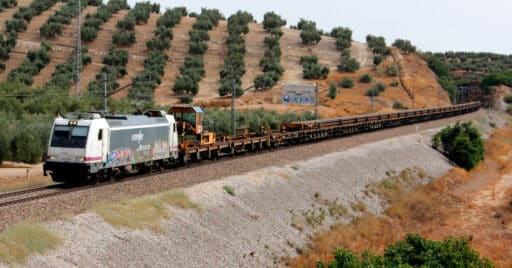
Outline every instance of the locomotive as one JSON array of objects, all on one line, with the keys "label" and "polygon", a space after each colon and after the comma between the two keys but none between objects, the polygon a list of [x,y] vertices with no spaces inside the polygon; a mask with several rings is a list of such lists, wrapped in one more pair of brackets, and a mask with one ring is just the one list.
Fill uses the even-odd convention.
[{"label": "locomotive", "polygon": [[162,111],[148,111],[140,115],[104,115],[98,112],[76,113],[71,113],[62,118],[56,118],[52,127],[46,158],[43,168],[44,175],[50,174],[53,180],[57,182],[84,182],[97,181],[152,168],[162,168],[178,159],[178,138],[174,116]]}]

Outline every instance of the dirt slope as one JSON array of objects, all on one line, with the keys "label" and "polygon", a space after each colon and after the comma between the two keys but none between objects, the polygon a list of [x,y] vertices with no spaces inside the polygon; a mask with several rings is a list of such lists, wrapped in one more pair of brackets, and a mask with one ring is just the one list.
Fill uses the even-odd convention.
[{"label": "dirt slope", "polygon": [[[74,57],[75,48],[76,44],[76,29],[77,19],[74,17],[69,25],[63,25],[63,29],[61,34],[53,38],[49,39],[52,45],[51,51],[49,53],[52,59],[49,64],[42,69],[39,74],[33,77],[34,82],[32,87],[42,86],[48,82],[51,78],[52,73],[54,72],[57,65],[61,63],[64,63],[68,60],[66,59]],[[81,18],[81,22],[83,22],[87,13],[94,13],[98,7],[90,6],[82,11]]]},{"label": "dirt slope", "polygon": [[219,24],[209,32],[210,40],[208,43],[208,51],[203,55],[205,66],[205,76],[199,83],[199,91],[197,96],[195,99],[198,101],[203,100],[207,100],[211,98],[218,97],[218,89],[220,85],[220,76],[219,71],[224,67],[224,57],[226,56],[227,52],[226,40],[228,36],[227,27],[227,21],[219,21]]},{"label": "dirt slope", "polygon": [[116,27],[117,21],[121,20],[129,12],[125,10],[121,10],[116,14],[113,15],[106,23],[102,25],[101,29],[98,33],[98,37],[94,41],[88,42],[84,42],[82,45],[88,49],[88,53],[92,59],[92,63],[86,66],[84,66],[82,74],[82,91],[87,89],[87,85],[93,80],[95,79],[95,75],[98,74],[103,66],[103,57],[107,54],[109,49],[112,45],[112,38],[113,34],[117,31]]},{"label": "dirt slope", "polygon": [[[130,55],[126,68],[128,73],[121,78],[117,79],[117,81],[121,87],[128,85],[132,82],[132,78],[136,76],[144,70],[144,61],[146,57],[148,52],[146,48],[146,42],[153,38],[157,20],[159,15],[151,13],[147,24],[135,25],[136,39],[136,43],[131,45],[118,48],[124,49],[129,51]],[[127,95],[128,89],[116,93],[115,97],[122,97]]]},{"label": "dirt slope", "polygon": [[393,47],[392,52],[394,60],[401,66],[399,75],[402,85],[406,90],[409,96],[414,97],[415,107],[429,107],[438,105],[437,101],[438,101],[437,93],[439,92],[439,105],[443,105],[449,103],[448,95],[444,94],[444,91],[437,81],[434,73],[428,67],[427,63],[414,54],[402,54],[399,49]]},{"label": "dirt slope", "polygon": [[2,32],[2,33],[6,31],[5,23],[7,20],[11,20],[13,15],[20,7],[24,7],[29,5],[32,1],[28,0],[19,0],[17,1],[18,5],[15,7],[6,9],[1,12],[0,13],[0,32]]},{"label": "dirt slope", "polygon": [[[399,102],[408,108],[429,107],[449,104],[448,96],[438,83],[435,76],[422,59],[415,55],[405,55],[393,47],[393,55],[384,60],[377,68],[373,64],[373,55],[365,43],[353,42],[350,50],[351,54],[361,65],[361,69],[355,73],[341,73],[337,71],[340,53],[335,46],[335,39],[324,35],[318,44],[303,45],[301,41],[300,31],[287,28],[282,28],[284,34],[280,40],[282,52],[281,65],[286,69],[282,79],[271,89],[265,92],[248,91],[243,97],[237,100],[238,109],[268,108],[281,112],[314,110],[313,106],[284,105],[280,103],[283,83],[318,83],[320,95],[320,115],[326,117],[367,113],[371,111],[378,112],[391,111],[394,102]],[[204,56],[206,76],[199,82],[199,93],[194,99],[195,105],[208,106],[230,106],[231,100],[218,97],[219,73],[223,66],[227,49],[226,42],[227,35],[227,21],[220,21],[218,26],[208,32],[212,39],[208,42],[209,48]],[[188,52],[189,40],[188,34],[196,18],[186,17],[173,30],[174,37],[168,54],[169,58],[161,84],[155,91],[155,103],[162,105],[170,105],[179,103],[179,98],[172,91],[172,87]],[[92,64],[84,68],[82,76],[82,91],[103,67],[102,60],[112,44],[112,35],[116,31],[115,24],[126,15],[127,11],[120,11],[103,26],[96,41],[83,44],[92,56]],[[251,23],[249,32],[245,37],[247,50],[244,60],[246,73],[242,78],[242,87],[246,88],[251,86],[255,77],[261,73],[259,62],[266,48],[263,41],[268,34],[260,24]],[[143,70],[143,62],[147,54],[145,42],[154,36],[155,23],[159,15],[152,14],[148,24],[136,26],[137,43],[126,47],[130,55],[128,66],[128,75],[117,80],[120,86],[128,85],[133,77]],[[20,39],[11,54],[11,58],[6,62],[7,70],[0,74],[0,80],[5,79],[10,70],[19,65],[29,49],[38,47],[41,41],[38,30],[41,25],[63,3],[59,3],[53,8],[34,19],[26,32],[20,34]],[[60,36],[55,39],[51,63],[35,78],[34,86],[42,85],[49,80],[56,65],[64,61],[73,51],[73,38]],[[300,56],[317,54],[320,64],[330,68],[330,76],[324,80],[306,80],[302,78],[303,67],[299,63]],[[338,89],[338,96],[333,101],[326,96],[330,82],[337,84],[345,77],[352,79],[356,85],[350,89]],[[378,82],[385,84],[387,89],[379,96],[374,98],[373,109],[370,104],[370,98],[365,96],[365,92]],[[392,64],[400,69],[399,76],[391,77],[385,74],[385,67]],[[358,83],[358,78],[365,73],[371,74],[373,80],[371,84]],[[72,32],[73,24],[65,29],[66,36]],[[127,90],[119,93],[116,97],[121,97],[127,94]],[[391,87],[391,82],[397,82],[399,86]],[[439,91],[439,103],[436,99]]]},{"label": "dirt slope", "polygon": [[163,105],[179,102],[178,98],[173,97],[172,87],[175,79],[179,74],[179,69],[183,64],[188,51],[190,41],[189,34],[188,34],[196,20],[195,18],[188,17],[184,17],[181,22],[172,29],[173,33],[173,39],[171,42],[171,47],[167,54],[169,59],[165,68],[165,73],[162,79],[162,83],[155,91],[155,98],[156,102]]},{"label": "dirt slope", "polygon": [[16,46],[12,50],[10,54],[10,58],[5,61],[6,67],[5,71],[0,73],[0,81],[6,80],[7,76],[11,70],[17,67],[22,63],[25,58],[28,51],[32,49],[38,49],[42,40],[39,34],[39,30],[46,20],[65,4],[61,2],[57,2],[53,7],[45,11],[38,16],[34,17],[31,21],[27,26],[27,30],[18,34],[18,40]]},{"label": "dirt slope", "polygon": [[244,59],[244,63],[246,72],[242,79],[242,88],[247,88],[253,85],[253,81],[256,76],[263,73],[259,65],[259,61],[264,55],[264,53],[267,48],[263,42],[266,36],[270,36],[263,28],[261,24],[249,23],[249,33],[244,37],[247,50]]}]

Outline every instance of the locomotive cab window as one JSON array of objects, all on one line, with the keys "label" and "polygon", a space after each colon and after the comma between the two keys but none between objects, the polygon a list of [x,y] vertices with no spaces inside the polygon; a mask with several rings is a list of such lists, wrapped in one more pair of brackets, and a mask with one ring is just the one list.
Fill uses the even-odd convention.
[{"label": "locomotive cab window", "polygon": [[98,133],[98,140],[102,140],[102,136],[104,136],[102,134],[103,132],[101,128]]},{"label": "locomotive cab window", "polygon": [[72,126],[56,125],[52,134],[51,145],[53,147],[76,148],[85,148],[86,143],[88,134],[89,127],[85,126]]}]

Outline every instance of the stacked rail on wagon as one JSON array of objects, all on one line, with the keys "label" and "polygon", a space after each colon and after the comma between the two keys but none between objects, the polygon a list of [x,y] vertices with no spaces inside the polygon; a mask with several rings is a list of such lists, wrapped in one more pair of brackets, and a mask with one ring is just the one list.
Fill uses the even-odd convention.
[{"label": "stacked rail on wagon", "polygon": [[181,149],[182,158],[185,162],[192,160],[210,159],[225,155],[233,155],[243,152],[274,148],[279,146],[297,144],[328,138],[341,136],[359,133],[437,119],[454,116],[477,111],[480,106],[480,102],[473,102],[464,104],[424,109],[417,109],[397,112],[334,118],[315,120],[291,122],[282,123],[280,130],[275,132],[266,131],[262,131],[256,135],[248,136],[235,136],[223,141],[217,141],[205,144],[191,143]]}]

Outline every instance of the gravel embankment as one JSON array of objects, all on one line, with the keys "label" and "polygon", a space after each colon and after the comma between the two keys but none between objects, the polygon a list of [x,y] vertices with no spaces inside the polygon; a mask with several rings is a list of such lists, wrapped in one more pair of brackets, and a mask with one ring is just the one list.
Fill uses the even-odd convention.
[{"label": "gravel embankment", "polygon": [[[284,256],[294,256],[298,249],[306,245],[312,233],[333,223],[337,220],[345,221],[350,218],[335,219],[327,214],[323,224],[314,228],[306,223],[306,212],[318,214],[319,208],[326,206],[319,203],[315,195],[348,208],[353,201],[360,200],[366,203],[367,211],[377,214],[382,208],[380,203],[364,194],[367,184],[383,178],[388,170],[400,171],[410,167],[419,167],[432,176],[441,175],[452,167],[444,157],[430,147],[430,138],[434,130],[398,137],[339,151],[341,147],[330,147],[334,152],[305,160],[297,159],[301,150],[282,151],[276,159],[274,154],[264,156],[256,165],[270,162],[274,165],[239,175],[235,175],[193,185],[184,190],[192,200],[201,205],[202,210],[170,208],[172,215],[170,220],[164,220],[162,224],[168,231],[164,233],[157,233],[147,230],[134,230],[112,227],[91,211],[77,216],[71,221],[55,221],[48,224],[52,230],[64,237],[66,244],[44,256],[33,256],[29,259],[28,266],[62,267],[66,266],[163,267],[197,267],[201,266],[216,267],[261,267],[281,265],[280,258]],[[216,173],[241,164],[224,163],[210,173]],[[222,189],[226,184],[235,188],[236,196],[229,195]],[[301,156],[306,159],[312,155],[306,150]],[[351,215],[358,213],[349,209]],[[322,147],[328,144],[317,144]]]},{"label": "gravel embankment", "polygon": [[304,160],[334,152],[340,152],[360,145],[439,127],[458,121],[476,118],[483,115],[483,110],[475,113],[444,119],[406,126],[324,141],[302,146],[292,147],[266,154],[251,156],[194,168],[161,175],[156,175],[139,180],[123,182],[108,186],[25,203],[0,208],[0,230],[11,224],[26,220],[53,220],[58,219],[65,215],[82,213],[88,210],[98,203],[118,200],[128,196],[138,196],[160,192],[166,189],[191,186],[199,183],[242,174],[260,169],[265,167],[290,165],[296,161]]}]

